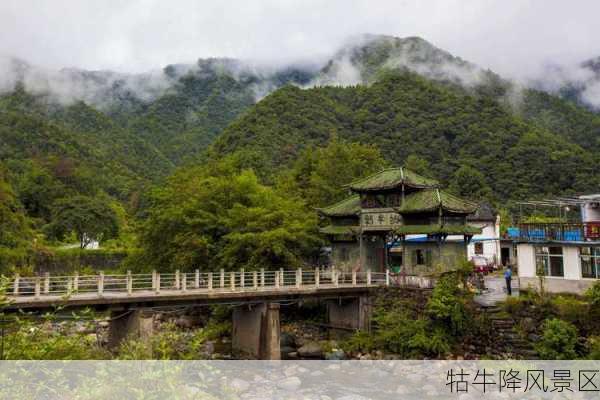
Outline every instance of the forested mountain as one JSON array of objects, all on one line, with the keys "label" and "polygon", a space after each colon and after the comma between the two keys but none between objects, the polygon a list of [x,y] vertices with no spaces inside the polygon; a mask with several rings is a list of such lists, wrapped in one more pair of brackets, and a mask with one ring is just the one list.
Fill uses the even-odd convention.
[{"label": "forested mountain", "polygon": [[587,190],[599,183],[595,168],[597,155],[532,121],[527,121],[514,114],[494,96],[474,93],[455,86],[434,82],[409,71],[388,73],[370,86],[342,87],[322,87],[305,90],[290,86],[281,89],[270,95],[233,123],[218,137],[212,149],[214,158],[240,150],[253,152],[266,161],[263,174],[292,162],[303,148],[313,145],[322,145],[334,136],[352,142],[376,144],[388,160],[399,165],[411,154],[427,160],[436,177],[448,182],[460,167],[466,165],[482,172],[497,198],[502,200]]},{"label": "forested mountain", "polygon": [[[15,228],[9,237],[64,239],[67,227],[55,224],[71,198],[77,199],[79,210],[106,215],[107,235],[116,236],[115,221],[132,231],[137,216],[145,216],[153,188],[165,186],[165,179],[179,167],[178,177],[212,174],[234,176],[246,167],[254,169],[261,183],[283,188],[276,196],[297,196],[310,206],[321,205],[344,194],[340,190],[327,188],[385,165],[406,163],[434,175],[457,190],[470,189],[460,195],[500,202],[522,198],[591,191],[600,185],[595,169],[600,157],[600,115],[571,100],[542,91],[522,87],[436,47],[421,38],[396,38],[384,36],[365,36],[341,48],[327,63],[277,67],[258,66],[232,59],[201,59],[193,65],[174,64],[150,73],[135,74],[69,69],[50,74],[13,59],[8,68],[10,78],[0,81],[0,191],[3,221],[13,221]],[[346,168],[350,157],[361,157],[350,170],[332,174],[336,168]],[[180,206],[170,207],[168,195],[159,208],[179,210]],[[225,157],[226,174],[213,164]],[[332,159],[325,164],[315,158],[318,154]],[[102,202],[109,204],[115,215],[100,206]]]},{"label": "forested mountain", "polygon": [[[283,85],[290,83],[300,85],[306,84],[314,77],[316,68],[306,66],[271,68],[256,66],[233,59],[201,59],[194,65],[180,64],[169,65],[162,70],[144,74],[122,74],[109,71],[86,71],[74,69],[66,69],[53,73],[37,69],[20,60],[10,60],[8,78],[2,78],[3,87],[7,85],[4,81],[10,81],[17,90],[10,90],[0,105],[0,109],[10,106],[29,113],[35,111],[67,123],[76,132],[84,133],[88,140],[117,140],[111,145],[134,152],[133,162],[139,164],[151,177],[172,172],[174,166],[194,159],[208,146],[219,132],[242,112],[263,96]],[[154,165],[135,159],[142,154],[135,147],[143,147]],[[25,100],[18,88],[24,89],[31,98]],[[126,137],[126,143],[122,143],[121,137]]]}]

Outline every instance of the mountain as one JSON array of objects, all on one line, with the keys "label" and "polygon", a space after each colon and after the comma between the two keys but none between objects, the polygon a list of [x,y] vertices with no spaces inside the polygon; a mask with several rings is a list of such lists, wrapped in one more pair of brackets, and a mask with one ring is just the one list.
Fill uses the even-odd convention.
[{"label": "mountain", "polygon": [[[590,165],[600,153],[600,116],[578,104],[542,90],[524,88],[449,53],[418,37],[399,38],[366,34],[346,44],[323,65],[311,63],[283,66],[258,65],[233,59],[201,59],[193,64],[173,64],[159,70],[138,74],[72,69],[48,71],[14,59],[0,59],[2,78],[0,82],[0,151],[18,195],[27,184],[18,180],[28,176],[35,181],[46,172],[58,186],[68,184],[76,191],[86,191],[91,179],[104,192],[123,202],[138,195],[147,185],[158,184],[179,166],[200,163],[206,156],[219,157],[238,151],[247,152],[266,178],[274,170],[291,164],[305,147],[324,144],[332,137],[378,145],[390,161],[399,164],[412,154],[428,161],[437,177],[448,181],[460,165],[467,164],[483,172],[500,199],[518,198],[537,194],[583,191],[596,182]],[[63,177],[65,170],[73,170],[77,180]],[[517,180],[510,176],[515,171],[520,171]],[[597,70],[594,62],[586,67]]]},{"label": "mountain", "polygon": [[[232,59],[214,59],[201,59],[195,64],[172,64],[161,70],[138,74],[127,74],[110,71],[87,71],[73,68],[56,71],[48,71],[16,59],[0,59],[0,70],[7,71],[0,81],[0,92],[11,92],[19,85],[49,108],[60,114],[73,116],[74,109],[100,113],[106,125],[108,116],[112,121],[109,131],[118,130],[121,135],[130,136],[125,130],[139,137],[138,144],[144,142],[154,148],[149,156],[158,161],[157,166],[146,170],[150,173],[156,173],[158,168],[165,172],[171,171],[173,166],[195,159],[224,127],[259,99],[282,85],[288,84],[305,85],[315,76],[317,68],[309,65],[274,67],[255,65]],[[156,150],[167,160],[160,160]],[[82,126],[75,121],[76,129]]]},{"label": "mountain", "polygon": [[387,159],[397,165],[402,164],[409,155],[415,155],[429,162],[436,178],[448,181],[461,165],[469,165],[482,172],[499,199],[504,200],[589,190],[600,183],[594,168],[599,154],[588,151],[577,144],[533,121],[527,121],[507,108],[495,95],[476,93],[460,87],[430,80],[412,72],[401,70],[388,72],[369,86],[339,87],[320,87],[304,90],[290,85],[278,90],[265,98],[224,130],[211,148],[211,157],[218,157],[240,151],[256,153],[265,161],[263,175],[288,166],[304,148],[325,144],[334,135],[343,140],[374,144],[380,148]]},{"label": "mountain", "polygon": [[438,81],[451,82],[466,87],[470,87],[484,83],[496,77],[494,74],[447,52],[418,37],[400,38],[382,35],[361,35],[341,48],[322,69],[313,82],[314,85],[344,85],[367,84],[375,82],[379,75],[386,70],[401,69],[407,69],[425,77]]}]

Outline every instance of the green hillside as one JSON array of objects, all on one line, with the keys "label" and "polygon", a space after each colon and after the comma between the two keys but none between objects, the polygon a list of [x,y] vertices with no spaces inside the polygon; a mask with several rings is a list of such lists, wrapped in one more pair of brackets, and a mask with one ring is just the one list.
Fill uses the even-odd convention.
[{"label": "green hillside", "polygon": [[334,135],[347,141],[376,144],[388,160],[395,164],[402,164],[409,155],[415,155],[428,161],[434,176],[448,182],[458,168],[465,165],[481,171],[498,199],[511,199],[588,190],[599,183],[594,170],[596,156],[576,144],[536,123],[522,119],[511,112],[493,96],[476,94],[466,90],[428,80],[413,73],[397,71],[387,74],[371,86],[339,87],[322,87],[305,90],[294,87],[285,87],[270,95],[233,123],[218,137],[211,150],[213,158],[241,150],[253,151],[266,160],[262,173],[268,176],[269,172],[289,164],[307,146],[324,144]]}]

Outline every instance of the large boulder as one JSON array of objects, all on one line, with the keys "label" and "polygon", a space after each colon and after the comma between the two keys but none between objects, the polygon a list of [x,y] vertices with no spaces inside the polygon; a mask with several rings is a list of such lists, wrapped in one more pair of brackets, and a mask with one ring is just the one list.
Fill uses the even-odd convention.
[{"label": "large boulder", "polygon": [[309,341],[311,342],[306,342],[303,346],[298,349],[298,355],[303,358],[321,358],[323,355],[323,350],[320,344],[314,341]]}]

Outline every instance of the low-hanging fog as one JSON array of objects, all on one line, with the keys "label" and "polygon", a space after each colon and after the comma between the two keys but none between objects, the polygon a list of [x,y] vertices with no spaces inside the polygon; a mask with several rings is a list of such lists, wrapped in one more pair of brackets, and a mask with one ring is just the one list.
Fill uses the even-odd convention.
[{"label": "low-hanging fog", "polygon": [[[150,99],[170,87],[174,78],[165,74],[161,68],[169,64],[179,64],[180,74],[193,67],[197,58],[228,57],[247,60],[246,67],[267,75],[277,68],[299,62],[312,68],[325,62],[347,44],[364,33],[382,34],[400,37],[419,36],[454,55],[522,83],[534,82],[548,90],[557,90],[566,83],[576,82],[582,84],[581,97],[590,104],[600,107],[600,77],[581,62],[600,56],[600,43],[596,39],[597,16],[600,12],[600,2],[584,0],[572,3],[557,0],[503,1],[490,0],[366,1],[265,0],[259,1],[180,1],[136,0],[125,2],[113,0],[83,2],[74,0],[39,1],[33,0],[3,0],[0,4],[0,91],[11,90],[17,80],[22,80],[29,90],[50,92],[60,101],[79,99],[92,103],[103,103],[108,89],[117,85],[133,92],[142,99]],[[429,66],[398,57],[389,61],[391,66],[404,65],[426,75],[449,74],[466,83],[479,79],[480,69],[448,63],[434,72]],[[333,74],[315,83],[359,83],[359,71],[342,55]],[[258,88],[257,96],[264,94],[265,88]]]}]

